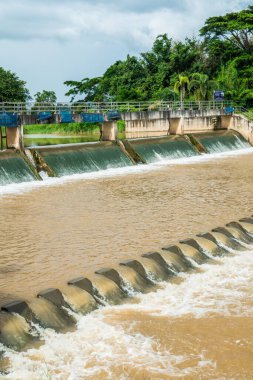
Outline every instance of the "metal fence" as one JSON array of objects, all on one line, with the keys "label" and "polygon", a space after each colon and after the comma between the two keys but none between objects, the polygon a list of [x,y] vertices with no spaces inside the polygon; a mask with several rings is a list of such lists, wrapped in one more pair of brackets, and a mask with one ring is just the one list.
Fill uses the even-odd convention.
[{"label": "metal fence", "polygon": [[251,111],[245,108],[246,107],[239,106],[235,106],[234,111],[235,113],[243,115],[252,121],[253,121],[253,111]]},{"label": "metal fence", "polygon": [[228,101],[187,101],[183,102],[175,101],[156,101],[136,102],[73,102],[72,103],[64,102],[51,103],[45,102],[38,103],[34,102],[15,103],[13,102],[0,102],[0,112],[10,112],[22,114],[33,114],[44,111],[48,111],[57,114],[61,111],[67,110],[73,112],[80,113],[84,112],[89,113],[105,113],[109,111],[129,112],[148,111],[187,110],[200,110],[223,109],[229,106],[237,106],[234,102]]}]

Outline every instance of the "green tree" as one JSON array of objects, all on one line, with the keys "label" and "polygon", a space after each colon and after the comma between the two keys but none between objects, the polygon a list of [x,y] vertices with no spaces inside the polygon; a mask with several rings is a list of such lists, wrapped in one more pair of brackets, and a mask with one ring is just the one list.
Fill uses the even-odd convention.
[{"label": "green tree", "polygon": [[[223,16],[209,18],[201,30],[202,39],[192,38],[187,38],[183,41],[174,41],[165,34],[159,35],[155,39],[152,47],[149,51],[143,52],[137,57],[128,55],[125,60],[119,60],[110,66],[101,77],[85,78],[80,81],[65,81],[69,89],[66,95],[71,96],[71,100],[78,96],[87,101],[95,101],[102,102],[107,100],[114,101],[139,101],[152,100],[156,103],[161,100],[173,100],[176,94],[180,94],[181,103],[186,96],[193,97],[192,92],[196,99],[208,99],[217,76],[221,76],[222,67],[227,67],[232,62],[237,74],[236,80],[234,85],[241,89],[238,93],[229,89],[229,93],[239,97],[241,101],[248,100],[253,86],[253,56],[252,52],[253,40],[252,34],[253,22],[252,18],[253,6],[248,9]],[[188,91],[190,82],[189,77],[191,78],[191,92]],[[180,73],[185,73],[189,76]]]},{"label": "green tree", "polygon": [[0,101],[3,102],[24,102],[30,98],[28,89],[26,87],[26,82],[19,79],[18,76],[14,73],[10,71],[6,70],[1,67],[0,68]]},{"label": "green tree", "polygon": [[172,46],[170,59],[171,61],[171,74],[176,73],[181,73],[187,70],[188,74],[201,71],[201,67],[203,66],[203,62],[205,61],[205,57],[203,53],[203,48],[201,43],[194,38],[192,39],[187,38],[182,42],[174,42]]},{"label": "green tree", "polygon": [[178,80],[176,81],[174,85],[174,89],[175,93],[180,94],[180,98],[181,106],[183,105],[183,101],[185,97],[186,93],[186,92],[188,89],[190,81],[189,80],[188,76],[180,74],[178,76]]},{"label": "green tree", "polygon": [[208,75],[200,73],[196,73],[192,74],[191,79],[189,85],[189,89],[194,95],[196,101],[202,101],[207,100],[212,98],[212,95],[213,91],[217,85],[217,82],[213,80],[209,80],[209,79]]},{"label": "green tree", "polygon": [[71,101],[73,101],[74,100],[76,96],[83,96],[84,100],[87,101],[92,101],[94,100],[99,101],[103,100],[99,94],[99,86],[101,81],[101,77],[96,77],[91,79],[87,78],[82,79],[80,82],[76,81],[65,81],[64,84],[71,88],[70,89],[66,94],[66,96],[71,96]]},{"label": "green tree", "polygon": [[249,6],[248,9],[237,12],[229,13],[223,16],[213,17],[208,18],[205,23],[204,27],[200,30],[200,34],[207,37],[212,38],[223,39],[228,41],[240,50],[249,53],[253,53],[253,6]]},{"label": "green tree", "polygon": [[34,95],[36,104],[37,103],[55,103],[57,99],[57,97],[54,91],[43,90],[42,92],[39,92]]},{"label": "green tree", "polygon": [[225,98],[240,101],[251,101],[253,97],[253,90],[248,79],[240,77],[236,68],[234,60],[225,65],[222,66],[218,76],[217,80],[219,87],[223,89],[225,93]]}]

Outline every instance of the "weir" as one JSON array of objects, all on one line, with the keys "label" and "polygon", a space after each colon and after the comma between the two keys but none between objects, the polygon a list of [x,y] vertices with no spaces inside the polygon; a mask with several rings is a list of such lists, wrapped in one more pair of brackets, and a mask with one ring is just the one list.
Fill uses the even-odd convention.
[{"label": "weir", "polygon": [[176,136],[169,136],[161,138],[139,139],[135,139],[130,141],[131,145],[136,152],[148,163],[152,163],[164,160],[195,156],[199,154],[194,148],[184,137]]},{"label": "weir", "polygon": [[36,149],[43,158],[46,163],[57,176],[61,176],[89,172],[93,172],[101,170],[105,170],[111,168],[117,168],[132,165],[130,160],[115,143],[107,142],[99,142],[101,143],[79,144],[67,146],[52,146],[44,148],[40,148]]},{"label": "weir", "polygon": [[0,185],[7,185],[13,183],[27,182],[41,179],[47,177],[60,177],[68,175],[87,173],[136,165],[153,163],[197,156],[203,153],[203,149],[209,153],[216,153],[241,149],[245,149],[250,147],[249,143],[241,136],[237,132],[231,131],[221,131],[213,133],[196,134],[193,139],[186,136],[166,136],[157,138],[125,140],[119,143],[111,142],[83,143],[79,144],[50,146],[27,149],[23,152],[12,150],[8,150],[0,152]]},{"label": "weir", "polygon": [[[201,234],[196,237],[182,241],[177,245],[164,247],[160,252],[149,252],[136,259],[121,261],[119,267],[113,268],[105,268],[97,270],[94,275],[88,278],[80,277],[69,281],[67,285],[60,290],[53,288],[47,289],[38,293],[38,298],[29,302],[18,300],[2,305],[0,315],[0,342],[5,346],[16,350],[20,350],[30,346],[37,340],[43,339],[39,325],[43,328],[50,328],[58,332],[70,331],[75,327],[76,321],[75,313],[86,314],[103,305],[111,304],[112,305],[122,303],[128,297],[133,297],[139,292],[144,293],[156,289],[156,284],[160,281],[169,281],[181,272],[191,271],[208,260],[213,260],[216,256],[230,254],[228,250],[219,248],[218,241],[224,242],[228,246],[234,246],[236,241],[242,251],[246,249],[241,238],[247,237],[253,244],[253,238],[251,234],[253,230],[252,219],[245,218],[238,222],[227,223],[227,227],[218,227],[211,232]],[[210,256],[205,255],[205,250],[209,252]]]},{"label": "weir", "polygon": [[218,131],[214,134],[206,134],[208,133],[194,135],[195,139],[197,139],[205,149],[209,153],[219,153],[224,152],[241,149],[250,148],[251,146],[240,134],[234,131]]},{"label": "weir", "polygon": [[9,150],[0,152],[0,185],[5,185],[14,183],[29,182],[36,180],[38,178],[30,167],[24,159],[20,152],[16,151]]},{"label": "weir", "polygon": [[126,140],[116,142],[110,141],[103,141],[95,143],[84,143],[69,145],[59,145],[33,148],[22,150],[21,144],[18,150],[10,149],[0,152],[0,185],[40,180],[46,176],[55,177],[93,172],[114,168],[119,168],[134,165],[145,164],[190,157],[205,153],[219,153],[223,152],[249,148],[251,146],[240,133],[235,131],[226,129],[192,134],[186,134],[182,136],[171,134],[167,136]]},{"label": "weir", "polygon": [[[136,165],[189,157],[207,153],[218,153],[249,148],[253,140],[253,125],[245,116],[231,113],[231,103],[228,114],[226,104],[208,102],[188,103],[180,104],[171,102],[143,103],[128,102],[120,104],[106,103],[96,103],[94,110],[89,103],[80,104],[78,110],[72,105],[64,104],[64,110],[59,106],[55,104],[44,113],[48,113],[55,122],[64,122],[62,115],[67,115],[71,120],[76,122],[85,121],[100,123],[101,141],[96,143],[87,143],[61,146],[39,147],[23,150],[23,130],[22,125],[38,122],[42,122],[38,116],[45,110],[43,105],[35,104],[32,114],[24,104],[10,104],[8,109],[4,111],[0,128],[2,138],[6,139],[6,151],[0,152],[0,185],[38,180],[48,176],[57,177]],[[124,120],[127,140],[117,141],[117,123],[120,119]],[[139,111],[129,112],[131,108]],[[19,156],[17,152],[23,152]],[[20,110],[18,115],[16,109]],[[45,123],[49,121],[43,119]]]}]

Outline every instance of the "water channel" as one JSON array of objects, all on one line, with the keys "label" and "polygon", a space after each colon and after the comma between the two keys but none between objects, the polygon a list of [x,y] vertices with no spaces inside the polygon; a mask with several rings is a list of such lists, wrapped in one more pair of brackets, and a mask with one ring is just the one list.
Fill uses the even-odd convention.
[{"label": "water channel", "polygon": [[[40,290],[54,286],[65,292],[67,280],[80,276],[92,276],[95,270],[105,267],[116,267],[121,260],[139,258],[144,252],[157,251],[167,245],[176,244],[180,240],[253,214],[252,186],[253,182],[253,154],[251,148],[228,152],[164,160],[144,166],[116,168],[97,172],[80,174],[54,179],[48,179],[42,183],[19,184],[2,187],[0,200],[1,220],[0,303],[18,299],[32,300]],[[9,371],[1,377],[8,379],[159,379],[251,379],[253,371],[253,300],[252,291],[253,269],[253,246],[248,245],[244,251],[238,251],[209,262],[188,273],[182,273],[172,281],[160,283],[157,289],[147,294],[137,293],[129,300],[120,305],[108,305],[84,316],[76,314],[77,328],[64,334],[41,328],[43,343],[19,353],[2,346]]]}]

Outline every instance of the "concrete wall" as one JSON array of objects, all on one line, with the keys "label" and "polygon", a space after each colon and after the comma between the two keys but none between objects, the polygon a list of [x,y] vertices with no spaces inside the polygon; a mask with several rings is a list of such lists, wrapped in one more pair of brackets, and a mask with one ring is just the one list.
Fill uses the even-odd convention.
[{"label": "concrete wall", "polygon": [[101,140],[104,141],[115,141],[117,138],[117,122],[115,121],[111,121],[107,122],[104,122],[102,125],[101,136]]},{"label": "concrete wall", "polygon": [[232,129],[238,131],[245,139],[249,141],[249,143],[253,145],[253,122],[252,122],[248,119],[245,117],[241,115],[236,115],[236,114],[232,116],[230,122],[228,126],[228,129]]},{"label": "concrete wall", "polygon": [[216,116],[220,116],[225,114],[224,110],[222,109],[216,109],[194,110],[185,110],[177,109],[179,110],[172,109],[174,110],[158,111],[151,111],[129,112],[123,112],[121,113],[122,119],[126,121],[143,120],[158,120],[174,118],[188,117],[189,118],[197,117]]},{"label": "concrete wall", "polygon": [[182,128],[183,134],[195,133],[199,133],[204,132],[213,131],[214,129],[221,128],[221,126],[219,122],[219,118],[212,116],[204,116],[200,117],[196,117],[192,118],[187,117],[183,118],[182,124]]},{"label": "concrete wall", "polygon": [[160,136],[168,134],[170,125],[169,119],[165,118],[166,119],[151,119],[149,120],[145,118],[146,119],[129,120],[125,122],[125,128],[126,136],[127,138],[144,137]]},{"label": "concrete wall", "polygon": [[19,127],[6,127],[6,134],[7,148],[14,148],[20,150],[24,149],[23,148],[23,130],[22,126],[17,126]]},{"label": "concrete wall", "polygon": [[226,118],[222,109],[217,110],[178,110],[156,111],[126,112],[121,114],[124,121],[125,119],[126,129],[126,138],[143,137],[152,137],[170,134],[176,134],[197,133],[211,131],[215,129],[223,128],[221,117]]}]

